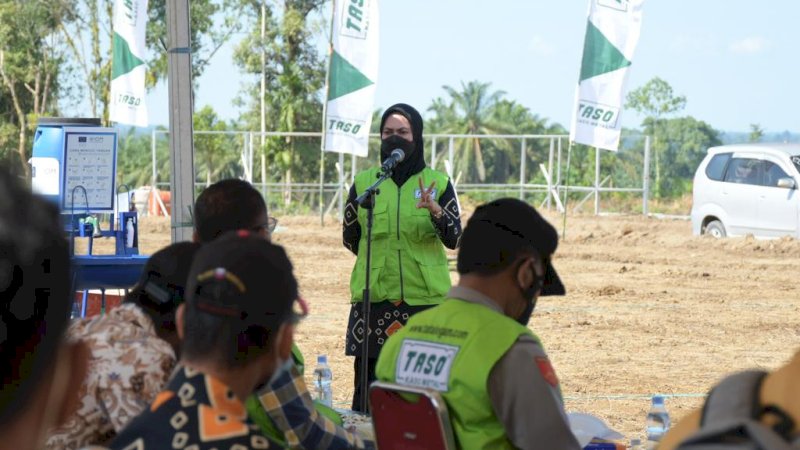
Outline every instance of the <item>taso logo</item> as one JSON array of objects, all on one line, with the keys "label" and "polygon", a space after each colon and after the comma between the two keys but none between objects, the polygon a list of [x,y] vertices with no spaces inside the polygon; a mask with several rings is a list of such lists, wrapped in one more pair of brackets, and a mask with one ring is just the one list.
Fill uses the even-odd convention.
[{"label": "taso logo", "polygon": [[369,9],[371,0],[342,0],[345,2],[342,13],[340,34],[351,38],[366,39],[369,25],[368,19],[369,17]]},{"label": "taso logo", "polygon": [[597,5],[603,7],[614,9],[620,11],[628,11],[629,0],[597,0]]},{"label": "taso logo", "polygon": [[327,127],[328,132],[337,134],[341,134],[354,136],[359,134],[363,127],[363,122],[359,121],[336,117],[329,117]]},{"label": "taso logo", "polygon": [[577,121],[587,125],[612,129],[616,128],[619,115],[619,108],[588,101],[581,100],[578,105]]}]

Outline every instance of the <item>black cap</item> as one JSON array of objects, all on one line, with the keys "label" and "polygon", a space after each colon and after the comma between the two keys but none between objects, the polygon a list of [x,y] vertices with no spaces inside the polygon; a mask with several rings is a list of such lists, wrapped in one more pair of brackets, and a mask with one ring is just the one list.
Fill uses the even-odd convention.
[{"label": "black cap", "polygon": [[200,248],[196,255],[190,271],[187,287],[187,303],[205,313],[242,319],[242,329],[255,325],[272,330],[293,316],[293,305],[298,296],[298,285],[293,273],[292,265],[284,249],[249,231],[241,230],[227,233]]},{"label": "black cap", "polygon": [[457,262],[459,273],[464,274],[484,268],[495,267],[504,263],[510,263],[509,259],[521,246],[532,247],[540,256],[546,267],[541,296],[554,295],[562,295],[566,293],[564,286],[552,265],[551,258],[558,245],[558,234],[554,227],[548,222],[529,204],[513,198],[502,198],[479,206],[468,221],[463,234]]},{"label": "black cap", "polygon": [[151,307],[163,313],[174,311],[185,299],[184,294],[191,265],[197,251],[200,247],[200,243],[186,242],[178,242],[170,245],[156,252],[149,257],[137,285],[131,290],[128,299],[136,301],[142,305]]}]

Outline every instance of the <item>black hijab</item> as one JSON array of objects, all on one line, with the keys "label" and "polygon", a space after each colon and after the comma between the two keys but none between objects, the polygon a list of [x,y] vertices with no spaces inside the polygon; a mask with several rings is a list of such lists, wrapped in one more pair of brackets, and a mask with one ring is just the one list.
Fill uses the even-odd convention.
[{"label": "black hijab", "polygon": [[[398,103],[386,109],[381,119],[380,130],[382,131],[387,118],[391,115],[397,113],[407,118],[410,124],[413,138],[413,146],[409,145],[403,150],[407,150],[404,160],[393,169],[392,179],[398,187],[403,185],[406,181],[414,175],[422,171],[426,166],[424,158],[423,121],[421,116],[418,111],[409,105],[402,103]],[[381,162],[389,157],[393,149],[399,147],[392,145],[386,145],[382,138],[381,155]]]}]

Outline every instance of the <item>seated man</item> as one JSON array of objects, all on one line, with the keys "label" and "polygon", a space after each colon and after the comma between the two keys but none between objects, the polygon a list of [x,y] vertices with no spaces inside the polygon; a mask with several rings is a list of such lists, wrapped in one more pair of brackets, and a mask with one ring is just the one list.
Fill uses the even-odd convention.
[{"label": "seated man", "polygon": [[91,354],[88,374],[79,391],[79,406],[76,412],[63,426],[52,431],[47,442],[47,448],[55,450],[80,448],[91,444],[106,444],[134,417],[141,413],[164,387],[175,365],[180,347],[175,325],[175,310],[183,302],[185,285],[191,263],[199,244],[184,242],[171,245],[153,254],[148,260],[139,281],[126,297],[122,305],[101,316],[76,320],[68,329],[68,338],[73,341],[80,341],[87,345]]},{"label": "seated man", "polygon": [[[336,415],[333,411],[313,401],[303,378],[302,369],[302,356],[297,348],[293,347],[293,360],[290,367],[275,378],[269,385],[261,386],[256,395],[245,403],[252,418],[267,435],[277,441],[286,442],[289,446],[311,449],[323,449],[362,448],[366,445],[359,437],[336,424],[326,414]],[[234,179],[226,179],[209,186],[196,199],[194,215],[194,241],[204,243],[211,242],[218,236],[232,230],[243,229],[249,230],[269,241],[277,221],[267,215],[267,206],[261,194],[250,184],[245,181]],[[367,441],[366,446],[372,445]]]},{"label": "seated man", "polygon": [[68,246],[59,222],[59,211],[51,203],[33,195],[0,167],[0,314],[2,321],[0,336],[0,432],[0,449],[37,450],[41,448],[49,428],[61,424],[74,410],[76,399],[75,392],[80,385],[86,370],[87,351],[81,343],[63,343],[63,335],[68,322],[70,299],[70,266]]},{"label": "seated man", "polygon": [[210,448],[267,448],[280,446],[262,434],[261,430],[249,419],[244,403],[256,388],[282,373],[290,362],[296,316],[292,307],[298,297],[298,290],[291,263],[283,249],[247,231],[229,233],[204,246],[198,251],[189,273],[185,303],[179,307],[177,315],[177,330],[182,339],[182,350],[178,368],[165,388],[147,410],[133,420],[112,443],[113,449]]},{"label": "seated man", "polygon": [[[557,246],[557,231],[530,206],[522,201],[507,198],[490,202],[477,208],[465,227],[457,262],[460,279],[458,285],[450,289],[446,302],[413,316],[406,326],[388,339],[379,357],[376,369],[377,379],[421,387],[431,387],[439,390],[448,406],[456,440],[463,448],[579,449],[579,444],[569,428],[556,374],[538,338],[526,327],[539,295],[563,295],[565,290],[550,261]],[[436,370],[429,368],[432,361],[437,361]]]},{"label": "seated man", "polygon": [[[750,417],[769,427],[774,427],[780,424],[789,424],[784,431],[786,440],[795,439],[800,439],[800,350],[786,365],[767,375],[761,380],[761,385],[755,389],[747,389],[743,387],[738,391],[739,398],[732,398],[728,403],[728,409],[732,409],[732,405],[742,405],[750,401],[757,402],[750,410],[759,412],[760,417]],[[709,413],[708,408],[701,408],[694,411],[685,417],[669,430],[660,443],[659,450],[674,450],[685,440],[703,428],[701,423],[705,424],[704,415]],[[761,409],[770,406],[769,411]],[[784,420],[784,416],[789,418],[788,422]],[[728,411],[719,411],[725,413]]]}]

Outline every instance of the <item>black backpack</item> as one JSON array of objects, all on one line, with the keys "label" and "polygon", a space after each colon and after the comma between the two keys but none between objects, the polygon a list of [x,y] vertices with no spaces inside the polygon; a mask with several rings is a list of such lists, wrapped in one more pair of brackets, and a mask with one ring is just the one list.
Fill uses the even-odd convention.
[{"label": "black backpack", "polygon": [[[761,385],[767,373],[763,371],[746,371],[726,377],[710,392],[703,407],[700,429],[681,443],[675,450],[800,450],[800,436],[790,436],[791,431],[794,427],[794,420],[781,409],[774,405],[761,405],[759,393]],[[772,415],[778,418],[778,423],[772,428],[759,422],[765,415]]]}]

